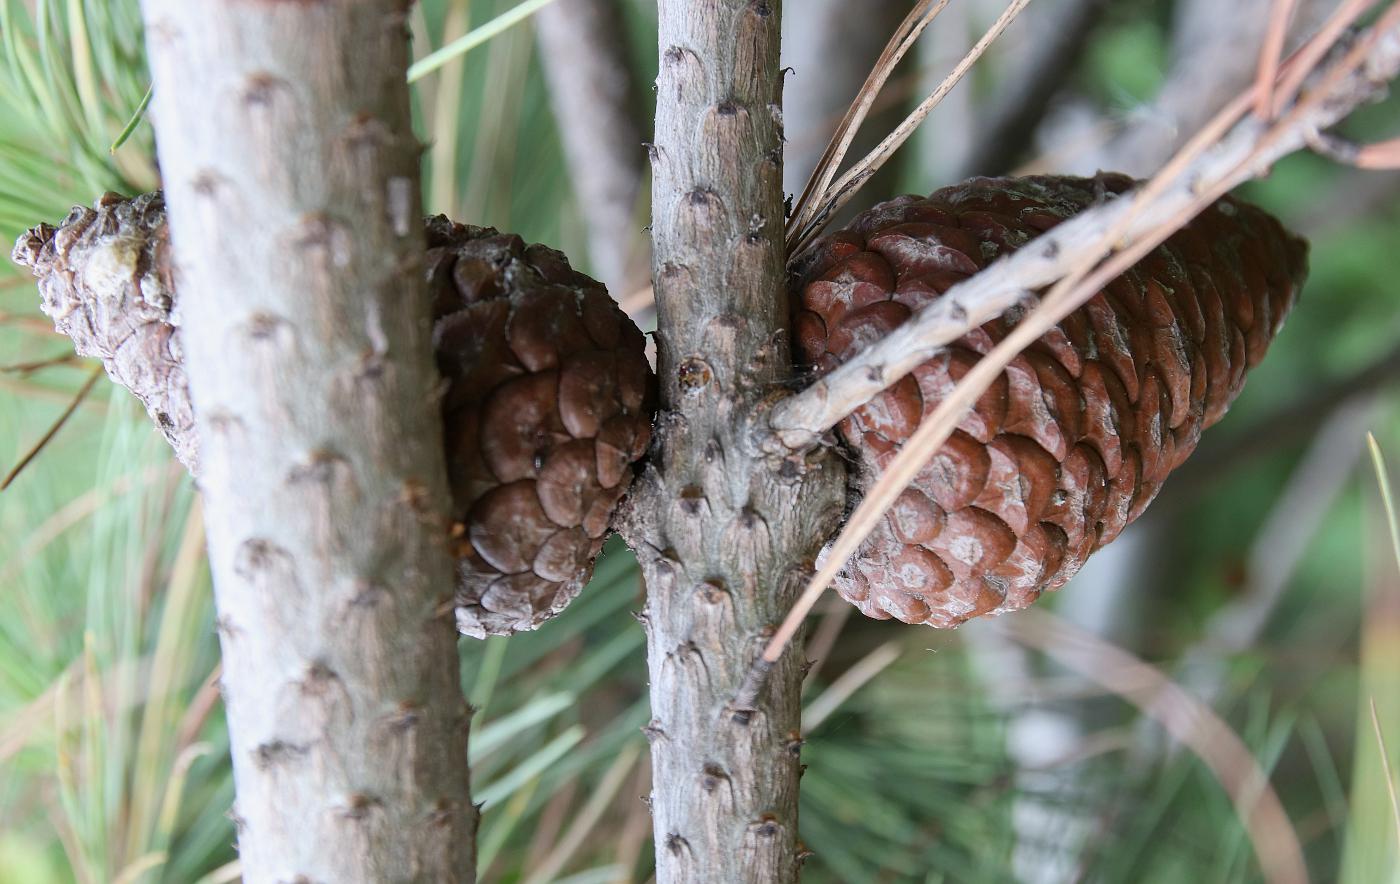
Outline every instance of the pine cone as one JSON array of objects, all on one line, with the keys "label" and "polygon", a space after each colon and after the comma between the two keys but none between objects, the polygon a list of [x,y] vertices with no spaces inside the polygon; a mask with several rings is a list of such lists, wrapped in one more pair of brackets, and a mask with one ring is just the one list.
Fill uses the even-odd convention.
[{"label": "pine cone", "polygon": [[185,467],[198,472],[196,436],[173,312],[173,281],[162,193],[155,192],[128,200],[112,193],[103,194],[93,208],[75,207],[58,229],[43,223],[20,237],[11,256],[16,263],[29,267],[38,279],[42,310],[53,319],[57,330],[71,338],[79,355],[100,358],[110,378],[136,394]]},{"label": "pine cone", "polygon": [[450,481],[459,523],[458,629],[469,635],[503,634],[531,628],[561,611],[580,591],[608,534],[610,517],[631,481],[633,464],[648,448],[654,379],[644,355],[644,337],[597,282],[572,270],[562,253],[492,230],[455,225],[440,216],[428,222],[428,278],[433,304],[438,365],[449,386],[443,405]]},{"label": "pine cone", "polygon": [[[837,582],[838,591],[868,616],[950,628],[977,616],[1021,609],[1046,590],[1062,586],[1094,551],[1111,541],[1150,504],[1167,475],[1193,451],[1202,430],[1221,418],[1283,322],[1306,273],[1306,244],[1254,206],[1227,197],[1216,203],[1017,357],[963,419],[957,430],[901,496]],[[957,283],[1083,209],[1134,186],[1128,177],[1103,173],[1091,179],[1060,177],[977,179],[921,197],[903,197],[874,207],[797,258],[793,265],[797,308],[794,325],[800,351],[817,371],[827,372]],[[860,464],[855,491],[870,487],[920,423],[978,360],[1007,335],[1020,316],[1014,311],[967,334],[843,421],[838,430]]]},{"label": "pine cone", "polygon": [[[562,253],[490,229],[457,225],[440,216],[426,221],[428,286],[431,294],[437,362],[444,378],[443,411],[458,563],[457,615],[460,631],[477,637],[531,629],[560,612],[585,584],[609,530],[610,516],[631,482],[633,464],[649,446],[654,377],[645,359],[643,336],[598,283],[572,270]],[[19,239],[12,257],[37,275],[44,309],[83,354],[101,357],[112,378],[138,395],[189,470],[198,475],[197,441],[183,367],[163,199],[159,192],[128,200],[108,193],[91,209],[76,207],[60,228],[40,224]]]}]

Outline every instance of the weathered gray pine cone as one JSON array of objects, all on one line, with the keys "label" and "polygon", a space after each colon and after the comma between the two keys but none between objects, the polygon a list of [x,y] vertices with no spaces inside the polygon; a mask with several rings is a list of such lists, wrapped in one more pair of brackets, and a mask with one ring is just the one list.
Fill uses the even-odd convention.
[{"label": "weathered gray pine cone", "polygon": [[[645,359],[643,335],[596,281],[572,269],[562,253],[490,229],[457,225],[440,216],[426,220],[428,285],[431,293],[437,363],[446,382],[442,404],[458,563],[457,618],[460,631],[477,637],[531,629],[560,612],[585,586],[609,529],[611,515],[630,484],[634,464],[648,449],[655,379]],[[137,394],[189,470],[198,475],[197,441],[178,340],[178,311],[161,193],[127,199],[108,193],[91,209],[76,207],[62,226],[40,225],[20,237],[12,257],[38,277],[44,310],[83,354],[101,357],[113,379]]]},{"label": "weathered gray pine cone", "polygon": [[[1290,308],[1306,274],[1306,245],[1263,211],[1227,196],[1088,301],[1013,361],[896,503],[836,583],[839,592],[868,616],[950,628],[976,616],[1024,608],[1044,590],[1059,587],[1149,505],[1168,474],[1194,450],[1202,430],[1218,421],[1242,388],[1245,372],[1260,361]],[[827,372],[954,285],[1078,212],[1134,186],[1126,176],[1102,174],[1096,177],[977,178],[922,198],[903,197],[874,207],[800,256],[793,264],[797,347],[816,370]],[[977,360],[1006,336],[1019,317],[1012,312],[967,334],[843,421],[838,430],[858,462],[857,492],[872,485],[927,413],[931,413]]]},{"label": "weathered gray pine cone", "polygon": [[26,232],[17,241],[11,258],[37,276],[42,310],[54,321],[57,330],[71,338],[79,355],[100,358],[111,379],[135,393],[182,463],[193,473],[198,473],[197,442],[176,327],[172,271],[162,192],[153,192],[128,200],[110,192],[102,196],[92,208],[75,207],[58,229],[44,223]]}]

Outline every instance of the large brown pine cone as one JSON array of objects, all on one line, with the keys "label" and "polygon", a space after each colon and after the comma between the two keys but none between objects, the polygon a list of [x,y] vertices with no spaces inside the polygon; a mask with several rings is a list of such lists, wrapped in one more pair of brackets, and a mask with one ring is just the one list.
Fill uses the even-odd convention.
[{"label": "large brown pine cone", "polygon": [[460,526],[458,626],[466,635],[501,634],[529,629],[560,612],[581,590],[608,533],[611,515],[631,481],[633,464],[648,448],[654,380],[644,354],[644,338],[599,283],[571,269],[562,253],[492,230],[455,225],[440,216],[428,222],[428,277],[436,323],[435,342],[439,367],[449,386],[443,405],[450,481]]},{"label": "large brown pine cone", "polygon": [[[596,281],[572,270],[563,254],[490,229],[462,226],[439,216],[426,221],[427,265],[437,362],[446,382],[443,397],[446,452],[453,499],[459,579],[456,599],[459,629],[470,635],[504,634],[533,628],[561,611],[589,579],[614,509],[630,483],[633,464],[648,448],[654,378],[644,356],[644,337]],[[44,309],[82,354],[101,357],[111,377],[140,397],[184,464],[198,475],[197,441],[178,341],[178,317],[162,195],[156,192],[128,200],[108,193],[92,209],[77,207],[59,228],[41,224],[19,238],[12,257],[38,276]]]},{"label": "large brown pine cone", "polygon": [[[1073,576],[1091,553],[1114,539],[1153,499],[1167,475],[1193,451],[1202,430],[1219,420],[1241,389],[1245,371],[1259,362],[1293,302],[1306,272],[1306,244],[1261,210],[1232,198],[1221,199],[1015,359],[903,494],[836,583],[839,592],[868,616],[950,628],[976,616],[1020,609]],[[819,371],[828,371],[957,283],[1085,208],[1126,191],[1135,183],[1123,175],[1101,174],[1094,178],[1051,177],[975,179],[922,198],[904,197],[876,206],[795,260],[795,331],[801,353]],[[876,481],[900,447],[973,364],[1007,335],[1019,317],[1014,311],[964,336],[842,422],[839,432],[858,460],[857,492]]]}]

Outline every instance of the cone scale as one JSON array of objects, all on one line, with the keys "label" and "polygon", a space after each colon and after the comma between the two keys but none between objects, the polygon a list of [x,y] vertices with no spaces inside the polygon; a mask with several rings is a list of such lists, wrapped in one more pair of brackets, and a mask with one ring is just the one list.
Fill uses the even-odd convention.
[{"label": "cone scale", "polygon": [[[441,395],[454,522],[451,528],[457,563],[457,619],[460,632],[479,637],[530,630],[559,613],[587,583],[615,512],[649,443],[655,380],[645,358],[644,337],[598,282],[572,269],[563,253],[492,229],[460,225],[440,216],[425,221],[427,282],[431,293],[434,349],[444,384]],[[129,199],[107,193],[90,208],[77,206],[60,226],[38,225],[19,238],[12,257],[37,276],[42,308],[73,341],[79,355],[100,357],[112,379],[138,396],[183,463],[198,477],[198,447],[179,343],[179,311],[162,195],[158,192]]]},{"label": "cone scale", "polygon": [[[1202,431],[1220,419],[1242,388],[1245,372],[1260,361],[1291,307],[1306,271],[1306,246],[1265,212],[1229,196],[1217,202],[1017,356],[964,417],[951,437],[900,497],[835,583],[839,593],[869,617],[951,628],[974,617],[1025,608],[1043,591],[1063,585],[1093,552],[1110,542],[1150,504],[1169,473],[1193,452]],[[828,372],[956,284],[1080,211],[1124,193],[1135,183],[1123,175],[1101,174],[1093,178],[1053,177],[974,179],[923,198],[903,197],[877,205],[794,260],[794,331],[800,353],[817,372]],[[843,420],[838,433],[858,464],[853,481],[857,495],[877,481],[908,438],[974,364],[1009,333],[1021,316],[1013,311],[968,333]]]}]

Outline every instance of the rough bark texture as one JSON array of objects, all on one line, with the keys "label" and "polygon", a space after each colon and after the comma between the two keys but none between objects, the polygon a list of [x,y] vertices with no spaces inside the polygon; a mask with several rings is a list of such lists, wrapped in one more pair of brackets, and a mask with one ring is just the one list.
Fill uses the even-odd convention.
[{"label": "rough bark texture", "polygon": [[576,197],[586,224],[592,270],[618,298],[646,285],[646,254],[637,213],[644,173],[642,136],[633,108],[632,77],[627,56],[621,0],[557,0],[539,11],[536,21],[542,66],[550,87],[550,94]]},{"label": "rough bark texture", "polygon": [[470,801],[466,765],[467,710],[460,690],[451,611],[452,565],[447,542],[448,496],[422,262],[417,143],[408,123],[406,4],[393,0],[357,3],[146,0],[143,5],[155,91],[154,111],[182,299],[181,333],[200,440],[201,472],[222,648],[243,878],[249,882],[465,881],[473,879],[475,811]]},{"label": "rough bark texture", "polygon": [[779,10],[777,0],[664,0],[659,4],[660,66],[653,172],[654,269],[660,328],[658,341],[662,406],[651,462],[636,483],[627,534],[642,563],[649,593],[645,611],[653,718],[648,727],[654,772],[652,796],[658,882],[791,882],[801,860],[797,832],[801,659],[793,648],[777,663],[754,708],[736,708],[732,701],[767,636],[789,606],[843,505],[842,467],[826,453],[768,457],[757,446],[767,409],[790,375],[782,238]]}]

